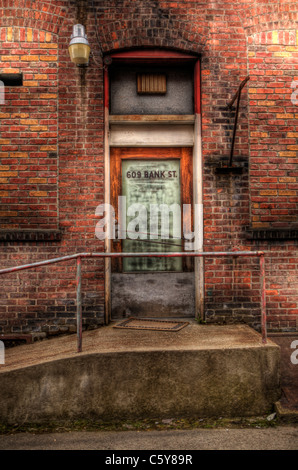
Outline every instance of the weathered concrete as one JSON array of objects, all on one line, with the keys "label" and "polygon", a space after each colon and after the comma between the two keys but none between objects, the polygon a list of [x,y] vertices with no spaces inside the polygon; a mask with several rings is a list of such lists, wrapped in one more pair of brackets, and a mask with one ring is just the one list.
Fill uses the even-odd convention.
[{"label": "weathered concrete", "polygon": [[242,416],[257,415],[269,412],[280,396],[280,348],[269,340],[266,346],[262,344],[260,335],[246,325],[219,326],[191,324],[178,332],[167,332],[123,330],[114,329],[111,325],[98,330],[84,333],[83,340],[83,353],[76,354],[76,337],[68,336],[6,350],[6,364],[0,367],[0,420],[11,423],[44,421],[49,419],[98,418],[106,420],[128,418],[194,416]]},{"label": "weathered concrete", "polygon": [[[112,273],[112,319],[121,318],[127,316],[148,317],[164,317],[168,316],[175,317],[192,317],[195,310],[195,293],[194,272],[177,273],[173,272],[154,272],[152,273],[140,273],[134,274]],[[154,291],[154,296],[151,295]]]}]

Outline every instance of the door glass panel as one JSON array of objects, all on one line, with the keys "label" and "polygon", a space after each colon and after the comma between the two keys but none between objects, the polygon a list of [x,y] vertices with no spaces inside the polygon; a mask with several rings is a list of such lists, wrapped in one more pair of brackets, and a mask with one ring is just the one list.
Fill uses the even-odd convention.
[{"label": "door glass panel", "polygon": [[[150,160],[146,159],[140,160],[122,160],[122,195],[126,197],[126,238],[123,242],[123,252],[182,252],[181,234],[180,163],[178,159],[161,160],[157,159]],[[182,271],[182,258],[135,258],[123,258],[123,272],[170,271]]]}]

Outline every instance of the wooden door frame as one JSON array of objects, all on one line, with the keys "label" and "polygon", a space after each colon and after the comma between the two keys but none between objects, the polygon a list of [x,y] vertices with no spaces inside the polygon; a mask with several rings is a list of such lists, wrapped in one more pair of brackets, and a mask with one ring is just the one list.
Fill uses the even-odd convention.
[{"label": "wooden door frame", "polygon": [[[197,251],[203,251],[203,193],[201,123],[200,59],[199,56],[175,51],[155,49],[140,49],[128,51],[116,52],[104,57],[104,169],[104,180],[105,202],[109,204],[111,200],[110,177],[110,145],[109,134],[110,130],[109,109],[109,78],[108,65],[111,61],[133,63],[141,62],[154,63],[186,63],[191,61],[194,65],[194,123],[193,146],[193,203],[199,208],[198,215],[198,226],[200,227],[199,240],[197,247]],[[204,319],[204,257],[199,257],[194,260],[195,266],[195,294],[196,298],[195,317],[200,319]],[[105,301],[104,320],[105,324],[109,324],[111,320],[111,259],[105,258]],[[105,252],[111,252],[111,240],[105,238]]]},{"label": "wooden door frame", "polygon": [[[175,159],[180,161],[180,200],[181,208],[183,208],[183,204],[193,204],[193,192],[192,188],[193,184],[192,151],[189,147],[124,147],[110,147],[110,189],[111,195],[110,203],[115,210],[115,218],[119,222],[118,205],[118,195],[122,195],[122,161],[125,160],[171,160]],[[111,262],[113,272],[122,272],[122,258],[116,259],[115,257]],[[183,258],[183,272],[193,270],[193,264],[190,258]],[[112,252],[121,252],[123,247],[120,239],[112,244]],[[181,216],[181,233],[183,233],[182,220]],[[191,228],[193,231],[193,225],[191,219]]]}]

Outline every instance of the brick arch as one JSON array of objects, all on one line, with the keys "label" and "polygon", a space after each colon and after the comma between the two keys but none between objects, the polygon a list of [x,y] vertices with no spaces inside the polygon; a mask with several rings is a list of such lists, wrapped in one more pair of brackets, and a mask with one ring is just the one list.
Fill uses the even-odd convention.
[{"label": "brick arch", "polygon": [[64,6],[58,6],[51,1],[18,0],[13,2],[13,6],[9,5],[8,2],[2,7],[1,26],[4,27],[23,27],[46,31],[54,34],[58,34],[61,26],[62,26],[67,16],[67,8]]},{"label": "brick arch", "polygon": [[52,43],[57,41],[56,34],[45,30],[27,26],[2,26],[0,36],[2,42],[13,43]]},{"label": "brick arch", "polygon": [[[105,53],[117,50],[140,47],[156,47],[174,49],[183,51],[200,52],[204,49],[209,33],[209,24],[204,17],[198,19],[198,14],[192,16],[192,22],[187,14],[187,11],[183,12],[174,4],[168,8],[160,8],[157,1],[137,1],[133,4],[124,0],[123,4],[121,9],[117,10],[117,20],[114,14],[109,9],[103,13],[99,9],[97,10],[98,20],[98,30],[100,38],[102,42],[102,48]],[[93,22],[94,12],[89,9],[88,19],[90,23]]]},{"label": "brick arch", "polygon": [[263,4],[254,4],[250,6],[249,3],[240,10],[239,13],[245,32],[248,37],[261,32],[289,29],[297,30],[298,8],[292,1],[287,2],[274,4],[275,3]]}]

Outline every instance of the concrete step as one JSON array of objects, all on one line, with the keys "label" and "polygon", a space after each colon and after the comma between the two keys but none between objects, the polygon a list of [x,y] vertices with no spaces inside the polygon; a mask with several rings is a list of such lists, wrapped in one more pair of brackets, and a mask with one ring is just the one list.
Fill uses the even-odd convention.
[{"label": "concrete step", "polygon": [[43,339],[46,337],[46,333],[29,333],[25,334],[19,333],[12,333],[8,334],[0,334],[0,341],[3,341],[6,347],[12,346],[19,345],[24,343],[29,344],[35,341]]},{"label": "concrete step", "polygon": [[188,326],[177,332],[114,329],[112,324],[83,334],[83,353],[76,353],[76,334],[11,348],[6,351],[5,364],[0,367],[0,420],[9,423],[88,418],[105,420],[150,418],[148,417],[168,418],[188,416],[205,417],[256,416],[271,412],[280,395],[280,349],[271,339],[264,345],[259,334],[246,325],[201,325],[191,321]]},{"label": "concrete step", "polygon": [[275,410],[280,422],[282,422],[286,424],[298,423],[298,409],[290,406],[289,405],[285,405],[280,401],[279,401],[275,403]]}]

